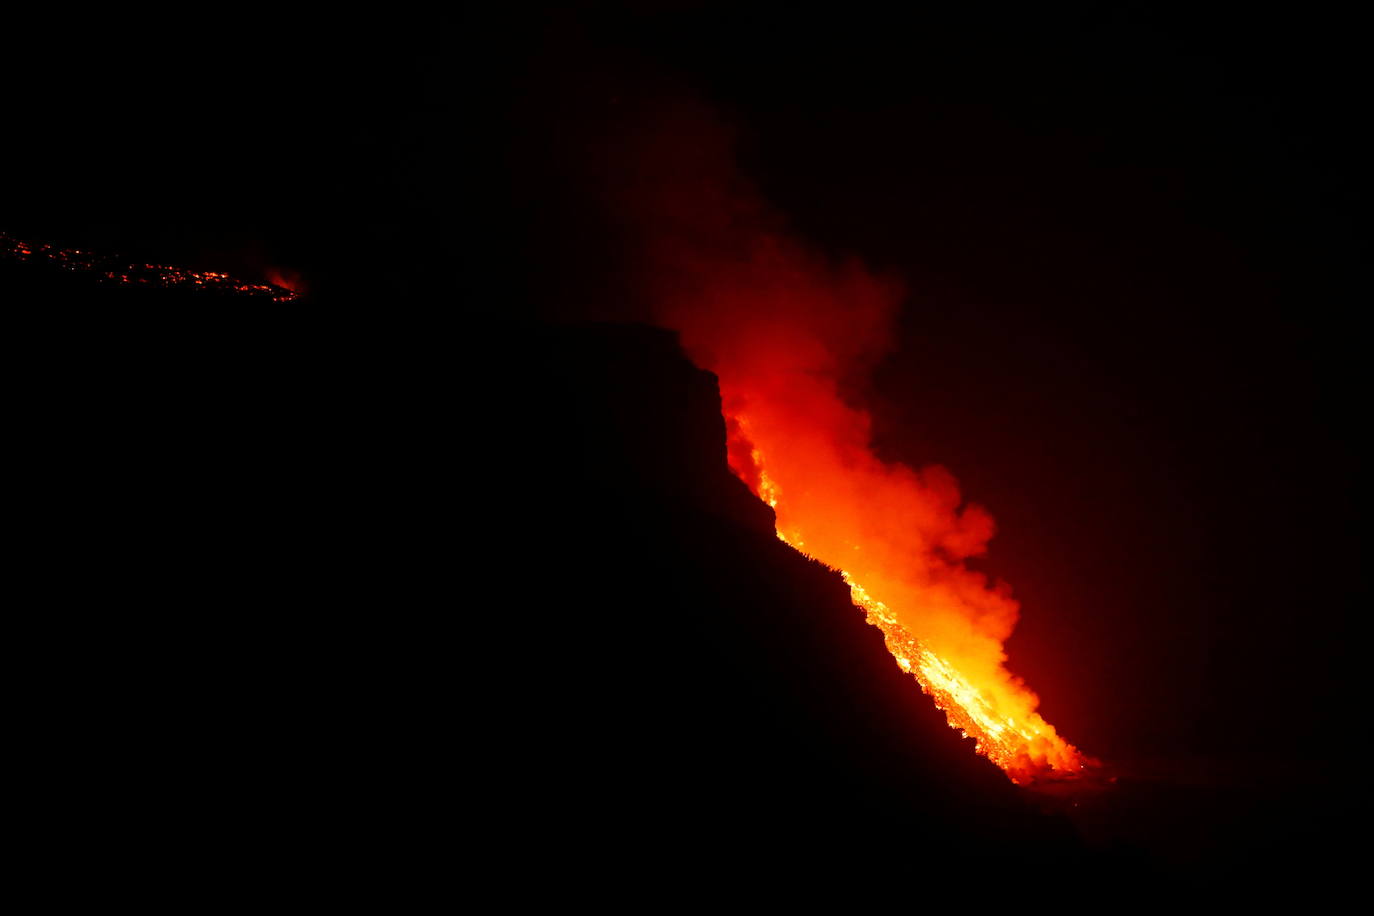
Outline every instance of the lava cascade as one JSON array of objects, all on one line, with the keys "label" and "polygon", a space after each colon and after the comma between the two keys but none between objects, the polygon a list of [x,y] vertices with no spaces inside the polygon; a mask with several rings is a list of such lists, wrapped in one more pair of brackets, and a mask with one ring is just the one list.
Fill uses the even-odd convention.
[{"label": "lava cascade", "polygon": [[979,506],[964,503],[954,476],[941,467],[914,468],[881,460],[872,450],[870,415],[853,403],[873,365],[892,349],[894,317],[906,293],[900,280],[876,274],[855,259],[836,260],[795,239],[779,216],[734,167],[729,136],[709,112],[690,106],[646,122],[646,130],[623,146],[637,158],[610,181],[613,202],[642,252],[640,267],[657,322],[677,331],[690,358],[719,377],[731,470],[775,510],[778,537],[804,554],[840,572],[868,621],[882,631],[891,654],[979,750],[1017,783],[1075,776],[1091,763],[1037,713],[1038,698],[1007,669],[1005,645],[1020,612],[1007,586],[970,567],[967,561],[983,554],[995,528],[991,516]]},{"label": "lava cascade", "polygon": [[[903,563],[903,545],[882,534],[885,498],[911,507],[930,495],[917,471],[875,461],[833,478],[837,485],[817,491],[803,485],[801,498],[794,501],[768,471],[763,451],[748,437],[766,438],[747,411],[758,402],[741,397],[724,413],[735,438],[734,454],[748,457],[731,461],[731,467],[777,514],[777,536],[796,550],[839,571],[868,623],[878,628],[896,662],[944,712],[950,725],[975,740],[975,748],[1019,783],[1078,774],[1089,762],[1036,712],[1037,697],[1006,669],[1001,643],[1014,623],[1016,607],[1004,586],[989,587],[984,577],[953,560],[908,554]],[[921,518],[958,526],[957,491],[949,490],[945,507],[924,506],[934,513]],[[938,486],[953,485],[940,468],[923,471]],[[779,449],[787,466],[796,454],[785,444]],[[976,519],[976,506],[964,511]]]},{"label": "lava cascade", "polygon": [[[882,461],[870,450],[868,413],[845,404],[830,373],[823,337],[797,338],[795,327],[770,329],[766,320],[741,332],[754,343],[738,349],[700,340],[689,322],[683,336],[691,353],[729,355],[701,358],[719,376],[732,470],[775,510],[779,539],[841,573],[868,622],[880,629],[895,660],[944,711],[951,725],[976,740],[976,748],[1018,783],[1077,774],[1088,762],[1036,712],[1037,696],[1007,670],[1004,644],[1017,620],[1018,606],[1005,586],[968,567],[966,560],[983,553],[993,532],[992,518],[977,505],[963,505],[955,479],[941,467],[915,469]],[[782,270],[778,315],[817,314],[787,309],[785,303],[807,297],[801,290],[784,290],[810,272]],[[855,273],[854,302],[880,306],[889,293]],[[769,300],[770,292],[746,286],[741,295]],[[813,305],[829,298],[823,289],[810,294]],[[783,256],[773,245],[762,263]],[[717,291],[719,305],[730,301],[730,295]],[[768,337],[789,343],[769,345]]]}]

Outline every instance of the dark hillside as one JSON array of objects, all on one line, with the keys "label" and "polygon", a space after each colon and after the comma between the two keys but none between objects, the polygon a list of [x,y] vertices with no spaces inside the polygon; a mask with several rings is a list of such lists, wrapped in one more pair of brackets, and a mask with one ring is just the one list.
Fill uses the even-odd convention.
[{"label": "dark hillside", "polygon": [[770,511],[729,474],[715,378],[687,364],[671,333],[633,326],[592,326],[540,332],[541,385],[532,385],[535,439],[520,450],[535,459],[542,522],[537,527],[545,553],[560,561],[546,601],[525,606],[538,623],[528,662],[534,682],[527,713],[514,718],[524,791],[535,796],[541,821],[580,847],[589,821],[616,826],[595,843],[598,854],[656,861],[667,849],[671,869],[706,835],[720,864],[743,861],[759,851],[857,867],[874,856],[949,863],[990,856],[1016,861],[1061,861],[1082,854],[1066,821],[1035,813],[1025,796],[957,734],[885,651],[880,632],[866,624],[837,574],[799,555],[774,537]]}]

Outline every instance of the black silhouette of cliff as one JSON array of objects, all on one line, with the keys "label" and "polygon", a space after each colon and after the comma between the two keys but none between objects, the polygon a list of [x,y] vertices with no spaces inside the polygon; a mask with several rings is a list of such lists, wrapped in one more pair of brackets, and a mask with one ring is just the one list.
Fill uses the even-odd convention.
[{"label": "black silhouette of cliff", "polygon": [[[500,768],[517,775],[518,807],[562,842],[592,854],[672,873],[744,866],[757,856],[879,873],[896,861],[968,865],[975,861],[1064,865],[1082,855],[1067,821],[1035,811],[1027,798],[955,732],[886,651],[879,631],[865,623],[838,574],[801,556],[774,536],[772,512],[731,475],[725,461],[725,431],[714,377],[689,365],[671,333],[646,327],[603,325],[543,330],[529,362],[540,368],[518,411],[526,437],[519,447],[532,509],[510,535],[529,562],[523,577],[510,581],[510,637],[524,648],[522,710],[507,720],[512,751]],[[531,581],[542,587],[538,601],[521,588]],[[588,823],[603,825],[596,841],[584,835]]]},{"label": "black silhouette of cliff", "polygon": [[775,538],[772,515],[727,469],[724,426],[714,377],[690,365],[670,332],[630,324],[521,329],[504,373],[510,436],[498,438],[524,506],[496,541],[505,555],[493,625],[522,660],[495,678],[497,743],[485,749],[501,776],[497,807],[518,814],[505,837],[517,844],[532,828],[577,862],[612,860],[670,879],[693,873],[710,882],[764,860],[790,862],[791,873],[868,888],[938,871],[978,891],[992,874],[1034,873],[1056,887],[1148,877],[1205,881],[1222,888],[1262,863],[1302,870],[1338,868],[1340,807],[1319,800],[1338,796],[1328,784],[1295,776],[1285,781],[1202,772],[1166,773],[1108,769],[1085,782],[1023,791],[978,755],[889,657],[878,631],[865,623],[837,574],[803,557]]},{"label": "black silhouette of cliff", "polygon": [[30,540],[54,590],[49,606],[33,615],[30,662],[48,673],[42,729],[60,722],[81,748],[63,766],[101,755],[93,803],[155,823],[182,818],[277,848],[292,829],[323,838],[324,849],[371,845],[380,831],[399,831],[398,849],[432,848],[439,822],[452,820],[498,857],[537,857],[551,873],[582,874],[611,861],[649,882],[696,880],[708,888],[739,874],[761,889],[780,874],[862,875],[916,862],[948,868],[986,860],[1058,867],[1086,856],[1066,818],[1041,812],[963,740],[894,663],[836,575],[776,540],[771,512],[728,471],[716,379],[689,364],[671,333],[640,326],[467,328],[453,337],[408,333],[405,321],[314,296],[283,304],[218,291],[95,285],[9,263],[3,289],[25,316],[25,463],[39,503]]},{"label": "black silhouette of cliff", "polygon": [[938,871],[977,881],[992,868],[1033,868],[1049,879],[1227,868],[1302,853],[1295,839],[1340,821],[1339,807],[1311,808],[1312,784],[1294,780],[1284,794],[1145,776],[1096,794],[1049,796],[1018,789],[971,748],[897,667],[835,573],[799,555],[774,537],[772,513],[728,471],[716,379],[688,363],[672,333],[635,325],[457,325],[411,301],[389,305],[308,295],[286,304],[220,291],[72,283],[8,262],[0,276],[21,385],[11,435],[20,480],[18,565],[43,586],[20,612],[35,746],[53,749],[50,770],[112,829],[211,831],[219,843],[252,842],[283,853],[309,835],[312,857],[431,855],[456,830],[502,870],[534,861],[552,881],[589,880],[613,867],[647,885],[717,888],[743,877],[761,891],[779,881],[878,887]]}]

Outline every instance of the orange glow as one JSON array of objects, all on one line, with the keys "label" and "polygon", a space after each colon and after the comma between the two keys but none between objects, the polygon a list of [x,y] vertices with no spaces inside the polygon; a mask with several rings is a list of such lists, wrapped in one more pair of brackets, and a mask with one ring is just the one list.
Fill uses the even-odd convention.
[{"label": "orange glow", "polygon": [[[953,481],[938,468],[919,473],[899,465],[885,465],[863,451],[843,456],[805,417],[756,396],[726,398],[728,427],[747,440],[747,464],[732,461],[732,469],[776,512],[778,537],[804,554],[839,571],[869,623],[880,629],[894,658],[946,714],[950,725],[976,741],[976,749],[1021,784],[1047,777],[1075,775],[1090,763],[1036,712],[1036,696],[1005,669],[1002,641],[1010,632],[1016,606],[1004,588],[989,588],[981,575],[953,564],[941,568],[922,556],[933,510],[953,511],[958,501]],[[921,475],[943,489],[947,505],[932,508]]]},{"label": "orange glow", "polygon": [[299,272],[280,267],[269,267],[266,271],[267,282],[273,286],[299,294],[305,291],[303,279]]},{"label": "orange glow", "polygon": [[[804,554],[840,572],[869,622],[880,629],[894,658],[984,755],[1019,783],[1078,774],[1089,762],[1037,713],[1037,696],[1006,669],[1005,645],[1020,611],[1007,586],[970,567],[995,532],[992,517],[978,505],[965,504],[954,477],[942,467],[915,468],[883,461],[871,451],[870,416],[857,404],[872,366],[894,348],[897,312],[907,297],[905,284],[850,257],[835,258],[793,237],[785,220],[734,165],[731,133],[704,107],[683,99],[617,139],[612,157],[595,163],[634,255],[634,269],[657,324],[676,330],[690,359],[719,378],[729,466],[774,511],[778,537]],[[938,396],[941,379],[931,378],[930,396]]]},{"label": "orange glow", "polygon": [[838,264],[771,230],[750,228],[728,259],[677,244],[663,250],[664,277],[681,277],[657,301],[662,322],[678,330],[688,355],[718,376],[731,470],[775,511],[778,536],[795,549],[841,573],[868,621],[881,630],[896,661],[944,711],[951,726],[975,740],[977,749],[1018,783],[1077,775],[1089,762],[1037,713],[1036,695],[1006,668],[1005,644],[1020,613],[1009,587],[970,567],[967,560],[984,554],[995,524],[984,508],[965,503],[953,475],[937,465],[918,469],[879,460],[870,447],[870,415],[841,396],[841,389],[856,390],[870,366],[892,343],[892,320],[905,293],[900,284],[853,261]]}]

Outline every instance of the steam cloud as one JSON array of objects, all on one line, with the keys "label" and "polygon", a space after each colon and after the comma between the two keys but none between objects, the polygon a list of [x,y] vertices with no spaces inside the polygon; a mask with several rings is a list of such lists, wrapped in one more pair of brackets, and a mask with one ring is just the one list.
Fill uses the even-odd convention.
[{"label": "steam cloud", "polygon": [[682,104],[642,121],[611,158],[605,186],[656,322],[678,331],[692,361],[718,375],[727,422],[731,467],[764,499],[774,498],[779,531],[788,542],[834,568],[843,570],[892,611],[905,629],[957,668],[1010,730],[1030,729],[1024,750],[1033,765],[1068,769],[1074,754],[1034,712],[1038,699],[1005,669],[1003,644],[1015,625],[1019,610],[1007,587],[966,566],[965,560],[983,553],[995,527],[991,516],[977,505],[964,505],[954,476],[941,467],[912,468],[879,460],[871,450],[870,415],[844,398],[892,346],[895,316],[905,292],[897,278],[877,275],[855,259],[834,260],[789,234],[783,220],[736,169],[728,131],[700,105]]}]

